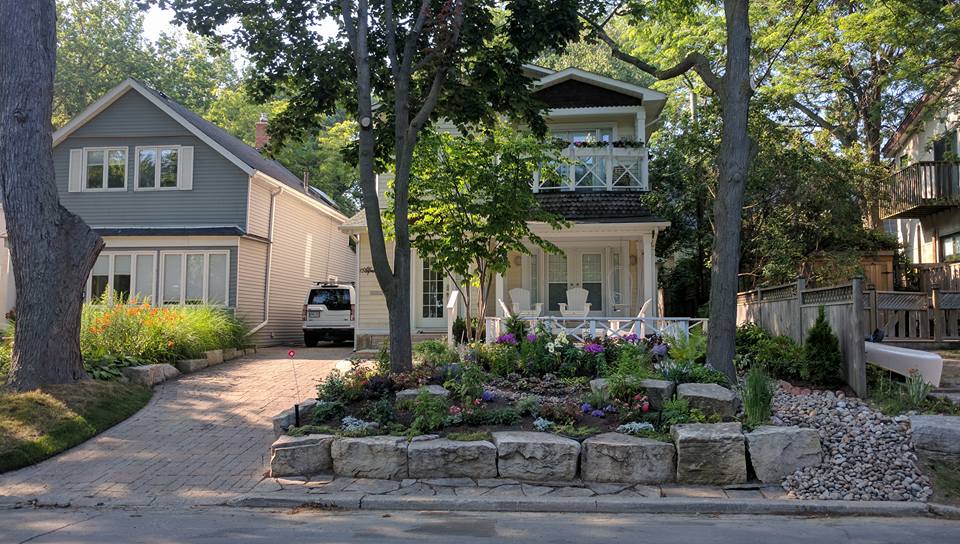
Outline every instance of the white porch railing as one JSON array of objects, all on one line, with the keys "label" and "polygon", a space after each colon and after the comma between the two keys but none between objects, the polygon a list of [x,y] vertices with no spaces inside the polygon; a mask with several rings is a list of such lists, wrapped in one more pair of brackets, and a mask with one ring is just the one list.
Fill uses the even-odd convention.
[{"label": "white porch railing", "polygon": [[[633,333],[642,338],[652,334],[688,337],[690,333],[698,328],[706,333],[709,319],[699,318],[671,317],[635,317],[631,318],[611,317],[591,317],[583,318],[575,317],[541,316],[520,319],[530,323],[532,330],[541,324],[553,334],[563,333],[581,342],[589,338],[626,336]],[[504,317],[486,317],[485,337],[486,343],[493,343],[500,336],[506,332]]]},{"label": "white porch railing", "polygon": [[647,150],[643,147],[617,147],[611,144],[601,147],[577,147],[571,144],[560,153],[575,164],[558,166],[563,179],[559,182],[543,180],[538,173],[531,184],[534,192],[547,191],[570,191],[580,189],[619,190],[644,190],[648,189]]}]

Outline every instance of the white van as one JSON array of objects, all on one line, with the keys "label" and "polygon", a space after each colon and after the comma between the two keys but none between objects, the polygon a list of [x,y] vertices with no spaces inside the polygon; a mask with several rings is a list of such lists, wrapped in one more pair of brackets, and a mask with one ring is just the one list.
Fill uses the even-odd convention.
[{"label": "white van", "polygon": [[339,283],[319,283],[308,292],[303,309],[303,324],[304,342],[306,346],[311,347],[316,346],[319,341],[326,340],[341,342],[354,341],[356,299],[355,290],[352,285]]}]

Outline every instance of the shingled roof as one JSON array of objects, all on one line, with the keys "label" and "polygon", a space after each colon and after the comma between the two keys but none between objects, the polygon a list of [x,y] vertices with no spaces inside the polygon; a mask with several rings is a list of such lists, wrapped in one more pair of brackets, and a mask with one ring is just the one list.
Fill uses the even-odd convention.
[{"label": "shingled roof", "polygon": [[542,192],[535,195],[541,206],[547,211],[561,215],[568,221],[602,223],[624,223],[665,222],[665,220],[653,214],[650,210],[643,206],[638,193],[634,191],[614,192],[594,192]]}]

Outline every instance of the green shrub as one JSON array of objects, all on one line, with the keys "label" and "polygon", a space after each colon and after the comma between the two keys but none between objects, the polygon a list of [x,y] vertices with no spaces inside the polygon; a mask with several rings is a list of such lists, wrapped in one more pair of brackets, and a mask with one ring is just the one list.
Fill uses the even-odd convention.
[{"label": "green shrub", "polygon": [[385,427],[389,424],[394,421],[396,415],[394,405],[389,398],[381,398],[369,403],[366,407],[363,413],[363,419],[370,421],[374,421]]},{"label": "green shrub", "polygon": [[514,408],[503,408],[499,409],[481,409],[463,412],[463,423],[476,426],[495,425],[511,425],[522,419],[518,410]]},{"label": "green shrub", "polygon": [[316,404],[314,413],[315,421],[320,422],[326,422],[341,417],[345,412],[345,408],[342,402],[334,400],[330,401],[322,400]]},{"label": "green shrub", "polygon": [[147,302],[107,303],[107,298],[84,304],[81,317],[80,342],[82,355],[85,360],[98,360],[108,357],[120,358],[129,357],[148,363],[170,362],[201,357],[205,351],[224,348],[239,348],[244,346],[246,330],[244,325],[231,314],[221,308],[205,305],[197,305],[153,307]]},{"label": "green shrub", "polygon": [[306,425],[299,427],[292,427],[287,430],[287,435],[295,437],[300,437],[312,434],[338,434],[340,430],[324,425]]},{"label": "green shrub", "polygon": [[444,424],[446,420],[448,412],[448,404],[446,399],[438,395],[433,395],[424,387],[420,391],[413,404],[413,411],[414,419],[410,427],[410,431],[415,434],[426,434],[441,428]]},{"label": "green shrub", "polygon": [[600,428],[585,425],[583,426],[572,424],[566,424],[564,425],[559,425],[554,428],[554,432],[569,437],[577,439],[580,438],[586,438],[603,432]]},{"label": "green shrub", "polygon": [[707,337],[701,330],[695,329],[685,335],[671,336],[667,337],[667,343],[669,347],[668,355],[670,359],[677,361],[691,363],[703,361],[706,355],[707,349]]},{"label": "green shrub", "polygon": [[347,380],[338,370],[334,370],[321,382],[317,386],[317,397],[319,401],[340,402],[347,402]]},{"label": "green shrub", "polygon": [[492,373],[499,376],[503,376],[520,371],[520,354],[514,346],[507,344],[493,344],[482,347],[480,354],[481,364]]},{"label": "green shrub", "polygon": [[463,363],[460,374],[457,378],[445,382],[444,387],[453,392],[464,404],[468,404],[481,397],[484,390],[484,384],[487,379],[487,376],[479,365],[474,363]]},{"label": "green shrub", "polygon": [[413,346],[413,357],[414,363],[437,367],[457,363],[460,361],[459,353],[444,341],[438,340],[428,340],[419,343]]},{"label": "green shrub", "polygon": [[517,316],[511,315],[504,320],[506,332],[513,334],[516,340],[523,342],[530,328],[529,323],[525,321]]},{"label": "green shrub", "polygon": [[521,415],[528,415],[535,418],[539,415],[541,400],[537,395],[525,395],[516,402],[515,407]]},{"label": "green shrub", "polygon": [[690,369],[687,383],[711,383],[725,386],[729,386],[729,378],[722,372],[704,365],[694,364]]},{"label": "green shrub", "polygon": [[837,382],[843,360],[838,341],[825,317],[824,307],[820,306],[817,320],[808,332],[803,348],[804,358],[804,363],[801,368],[800,377],[812,383],[820,385],[831,385]]},{"label": "green shrub", "polygon": [[755,427],[767,423],[770,417],[774,393],[774,387],[765,370],[759,366],[754,366],[747,373],[742,391],[742,396],[746,422],[748,426]]},{"label": "green shrub", "polygon": [[123,375],[122,370],[123,368],[145,364],[144,362],[132,357],[117,357],[109,355],[98,359],[86,359],[83,361],[84,369],[91,378],[101,380],[109,380],[118,379]]},{"label": "green shrub", "polygon": [[745,323],[737,327],[736,332],[736,353],[752,357],[756,355],[759,345],[771,339],[771,335],[759,325],[752,323]]},{"label": "green shrub", "polygon": [[389,375],[391,371],[391,365],[389,345],[388,340],[384,340],[379,349],[375,365],[377,374],[383,376]]},{"label": "green shrub", "polygon": [[575,404],[567,402],[548,402],[542,404],[540,408],[539,417],[553,422],[557,424],[569,424],[575,422],[579,412],[579,408]]},{"label": "green shrub", "polygon": [[932,387],[918,371],[912,370],[905,381],[904,388],[907,399],[915,409],[923,404],[927,399]]},{"label": "green shrub", "polygon": [[755,345],[751,364],[761,366],[767,369],[774,377],[787,380],[800,378],[805,371],[806,361],[803,347],[788,336],[776,336],[763,339]]},{"label": "green shrub", "polygon": [[13,338],[15,326],[11,320],[4,332],[6,336],[0,342],[0,385],[4,384],[7,380],[7,376],[9,372],[12,359]]}]

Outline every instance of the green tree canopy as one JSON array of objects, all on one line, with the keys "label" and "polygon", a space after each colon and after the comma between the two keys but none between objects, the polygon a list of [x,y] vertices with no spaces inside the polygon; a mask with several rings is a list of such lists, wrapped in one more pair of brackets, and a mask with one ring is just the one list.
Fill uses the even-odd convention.
[{"label": "green tree canopy", "polygon": [[236,79],[235,69],[229,55],[223,50],[211,49],[211,42],[193,35],[181,33],[161,35],[155,44],[143,36],[144,15],[134,0],[58,0],[57,36],[58,42],[53,121],[55,127],[61,126],[124,79],[132,77],[158,89],[189,108],[202,113],[209,105],[215,89],[231,85]]},{"label": "green tree canopy", "polygon": [[[542,222],[554,228],[561,228],[567,224],[561,217],[541,209],[529,183],[537,175],[560,178],[557,170],[549,167],[541,171],[541,166],[559,163],[558,149],[552,144],[518,132],[499,122],[493,127],[463,136],[431,132],[423,137],[417,147],[411,172],[410,208],[411,242],[420,255],[431,258],[431,264],[451,279],[462,296],[466,305],[468,334],[471,328],[470,313],[475,302],[478,315],[483,317],[491,286],[496,275],[505,273],[510,266],[510,253],[532,254],[527,244],[540,247],[549,252],[560,252],[555,245],[531,230],[529,222]],[[476,297],[471,287],[477,288]]]}]

